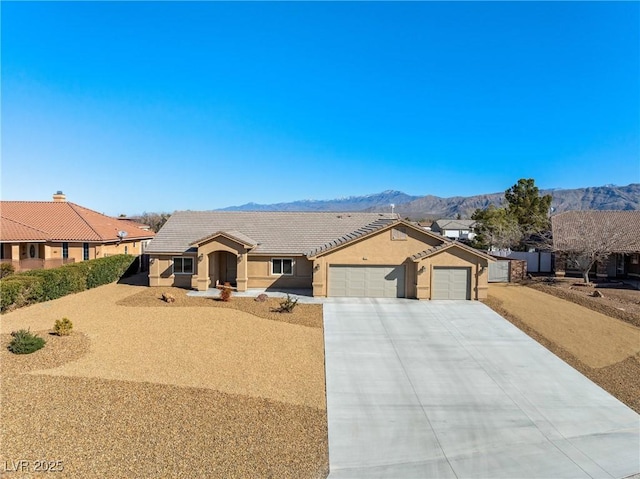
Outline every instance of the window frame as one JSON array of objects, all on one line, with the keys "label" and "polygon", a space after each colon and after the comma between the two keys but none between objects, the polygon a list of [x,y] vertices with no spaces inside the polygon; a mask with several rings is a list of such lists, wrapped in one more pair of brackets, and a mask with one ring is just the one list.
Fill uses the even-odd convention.
[{"label": "window frame", "polygon": [[89,244],[90,243],[86,242],[84,243],[83,244],[83,261],[86,261],[90,259]]},{"label": "window frame", "polygon": [[64,259],[68,259],[69,257],[69,243],[67,242],[63,242],[62,245],[62,258]]},{"label": "window frame", "polygon": [[[294,266],[295,262],[293,258],[286,258],[272,258],[270,262],[270,274],[273,276],[294,276]],[[284,273],[284,262],[289,260],[290,264],[290,273]],[[275,272],[274,267],[276,264],[280,264],[280,272]]]},{"label": "window frame", "polygon": [[[172,257],[172,273],[180,275],[193,275],[195,270],[194,263],[194,258],[190,256],[181,256],[177,257]],[[185,271],[184,264],[184,260],[191,260],[191,271]],[[176,271],[176,264],[178,260],[181,265],[180,271]]]}]

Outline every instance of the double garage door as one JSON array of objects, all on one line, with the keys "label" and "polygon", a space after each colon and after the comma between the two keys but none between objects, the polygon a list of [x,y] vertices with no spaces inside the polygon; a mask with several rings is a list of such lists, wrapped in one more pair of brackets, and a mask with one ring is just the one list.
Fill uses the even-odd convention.
[{"label": "double garage door", "polygon": [[[329,268],[329,290],[328,295],[332,297],[386,297],[391,298],[406,297],[405,284],[405,266],[366,266],[332,265]],[[467,300],[471,298],[471,269],[467,267],[435,267],[433,271],[432,284],[432,300]]]},{"label": "double garage door", "polygon": [[328,295],[332,297],[386,297],[390,298],[405,297],[405,266],[365,266],[331,265],[329,269],[329,290]]}]

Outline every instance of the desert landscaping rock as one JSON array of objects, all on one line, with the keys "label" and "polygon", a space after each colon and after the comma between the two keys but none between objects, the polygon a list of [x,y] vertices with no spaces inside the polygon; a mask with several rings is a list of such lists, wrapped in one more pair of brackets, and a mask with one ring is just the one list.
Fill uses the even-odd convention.
[{"label": "desert landscaping rock", "polygon": [[[265,319],[233,308],[234,303],[208,302],[209,307],[180,305],[184,298],[170,290],[177,302],[169,304],[159,299],[162,292],[155,291],[154,307],[117,304],[148,289],[114,284],[12,312],[2,317],[2,341],[8,342],[11,330],[27,327],[44,334],[56,318],[67,316],[74,322],[74,333],[68,337],[46,336],[48,342],[43,350],[19,358],[5,350],[1,353],[2,367],[0,462],[27,459],[63,460],[65,468],[63,477],[186,477],[327,477],[328,463],[322,328],[310,320],[296,319],[305,325]],[[249,300],[253,305],[269,308]]]}]

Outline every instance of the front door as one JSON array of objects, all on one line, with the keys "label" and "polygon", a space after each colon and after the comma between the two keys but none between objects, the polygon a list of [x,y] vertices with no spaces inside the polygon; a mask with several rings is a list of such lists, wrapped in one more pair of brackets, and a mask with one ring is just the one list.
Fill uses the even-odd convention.
[{"label": "front door", "polygon": [[35,243],[29,243],[27,246],[27,257],[30,259],[34,259],[39,258],[39,245]]},{"label": "front door", "polygon": [[236,286],[237,280],[237,256],[228,252],[219,251],[215,253],[217,279],[219,284],[223,285],[228,282],[233,286]]}]

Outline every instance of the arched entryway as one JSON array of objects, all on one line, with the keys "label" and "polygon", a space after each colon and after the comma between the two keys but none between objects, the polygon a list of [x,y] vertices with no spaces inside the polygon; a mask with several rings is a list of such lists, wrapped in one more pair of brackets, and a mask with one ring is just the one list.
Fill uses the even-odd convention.
[{"label": "arched entryway", "polygon": [[227,282],[233,286],[237,286],[237,273],[238,255],[225,251],[214,251],[209,254],[209,275],[211,284],[216,286],[225,284]]}]

